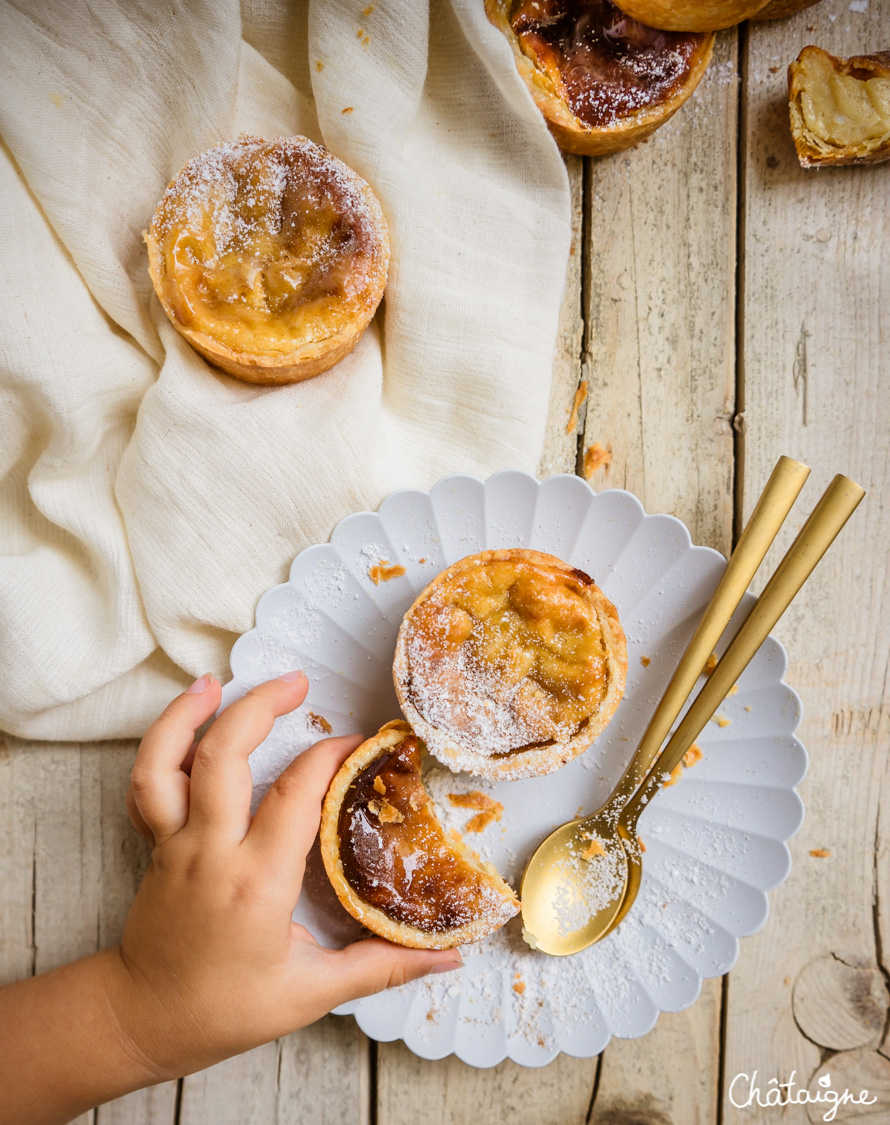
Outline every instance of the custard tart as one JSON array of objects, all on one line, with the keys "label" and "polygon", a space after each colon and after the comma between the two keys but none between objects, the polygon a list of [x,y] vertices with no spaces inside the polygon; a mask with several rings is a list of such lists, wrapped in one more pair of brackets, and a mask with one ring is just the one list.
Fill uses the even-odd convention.
[{"label": "custard tart", "polygon": [[521,908],[514,891],[490,865],[486,865],[455,835],[446,835],[435,814],[421,777],[422,743],[404,721],[392,721],[354,751],[336,774],[324,802],[320,830],[321,854],[329,880],[345,910],[371,931],[402,946],[442,949],[481,939],[510,920]]},{"label": "custard tart", "polygon": [[584,751],[609,722],[623,694],[627,664],[626,643],[616,610],[588,575],[548,554],[526,549],[488,550],[459,561],[440,574],[421,593],[405,615],[398,634],[394,664],[394,683],[403,714],[434,756],[451,769],[493,779],[511,779],[551,773]]},{"label": "custard tart", "polygon": [[346,165],[303,136],[267,141],[244,135],[236,141],[213,147],[188,163],[168,187],[145,234],[151,278],[159,300],[175,329],[205,358],[228,373],[253,383],[280,384],[299,381],[326,371],[353,349],[378,308],[385,287],[389,260],[387,227],[378,201],[368,184]]},{"label": "custard tart", "polygon": [[622,0],[621,7],[628,15],[653,27],[674,31],[687,31],[708,32],[728,28],[754,16],[768,4],[771,0]]},{"label": "custard tart", "polygon": [[693,92],[705,72],[712,53],[714,36],[691,32],[667,33],[636,22],[608,0],[485,0],[488,17],[510,42],[517,68],[559,145],[566,151],[586,155],[614,153],[637,144],[668,120]]},{"label": "custard tart", "polygon": [[806,46],[788,69],[789,106],[791,129],[800,164],[805,168],[811,167],[877,163],[890,158],[890,52],[880,52],[865,56],[838,58],[815,46]]}]

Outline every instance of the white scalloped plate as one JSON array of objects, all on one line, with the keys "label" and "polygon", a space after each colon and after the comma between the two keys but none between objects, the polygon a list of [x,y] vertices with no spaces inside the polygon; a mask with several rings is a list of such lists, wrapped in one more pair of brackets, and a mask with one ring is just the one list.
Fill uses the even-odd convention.
[{"label": "white scalloped plate", "polygon": [[[288,582],[267,592],[258,603],[255,628],[236,641],[231,657],[233,680],[224,688],[223,707],[259,682],[301,666],[312,685],[304,708],[278,720],[272,733],[251,758],[256,800],[295,755],[319,738],[319,715],[338,733],[371,732],[398,714],[390,666],[401,617],[417,593],[448,564],[483,548],[520,546],[549,551],[590,574],[617,606],[628,640],[629,669],[625,696],[610,726],[584,755],[548,777],[492,784],[437,770],[427,780],[445,822],[460,829],[472,813],[451,807],[444,795],[450,791],[483,787],[504,804],[503,820],[469,840],[516,885],[530,852],[555,825],[603,803],[621,774],[726,563],[716,551],[692,545],[684,524],[669,515],[647,515],[632,494],[616,490],[596,494],[577,476],[557,476],[541,483],[524,473],[507,470],[483,482],[468,476],[446,477],[429,492],[401,490],[386,498],[377,513],[355,513],[338,524],[328,544],[309,547],[294,560]],[[681,1011],[697,999],[703,978],[724,974],[736,960],[739,938],[763,927],[768,911],[766,892],[786,879],[791,865],[786,841],[801,825],[804,807],[794,788],[806,773],[807,753],[793,734],[801,717],[800,700],[782,680],[786,662],[782,646],[770,637],[719,712],[731,723],[709,725],[698,741],[704,757],[646,809],[639,831],[646,848],[642,887],[633,911],[614,933],[597,945],[570,958],[552,958],[524,946],[519,918],[482,943],[464,948],[465,968],[342,1006],[369,1036],[383,1042],[400,1038],[420,1057],[434,1059],[453,1053],[472,1066],[488,1067],[508,1057],[525,1066],[545,1065],[559,1053],[588,1058],[603,1050],[612,1035],[633,1039],[650,1031],[661,1011]],[[315,854],[295,917],[332,948],[357,937],[358,927],[336,901]],[[374,585],[367,572],[382,560],[405,567],[405,575]]]}]

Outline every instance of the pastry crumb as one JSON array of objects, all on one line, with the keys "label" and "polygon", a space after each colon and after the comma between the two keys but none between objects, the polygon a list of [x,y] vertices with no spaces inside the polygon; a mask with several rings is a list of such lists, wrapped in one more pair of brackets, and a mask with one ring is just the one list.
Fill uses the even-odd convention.
[{"label": "pastry crumb", "polygon": [[372,14],[375,9],[375,4],[370,4],[362,10],[362,14],[365,16]]},{"label": "pastry crumb", "polygon": [[378,586],[381,581],[389,581],[397,577],[404,575],[406,571],[404,566],[400,565],[390,565],[388,560],[382,558],[377,565],[373,566],[369,569],[368,574],[374,584]]},{"label": "pastry crumb", "polygon": [[581,854],[582,858],[589,860],[605,854],[605,849],[598,839],[591,838],[587,846]]},{"label": "pastry crumb", "polygon": [[585,479],[589,481],[597,470],[602,468],[606,468],[610,465],[612,458],[611,452],[605,448],[599,443],[595,443],[587,449],[584,458],[582,472]]},{"label": "pastry crumb", "polygon": [[524,982],[520,980],[516,980],[513,984],[513,991],[520,995],[524,993],[526,989],[526,986]]},{"label": "pastry crumb", "polygon": [[669,787],[675,784],[680,778],[682,774],[682,764],[678,762],[678,764],[666,779],[664,782],[664,787]]},{"label": "pastry crumb", "polygon": [[307,715],[309,725],[315,729],[328,734],[332,733],[332,726],[324,716],[316,714],[308,710]]},{"label": "pastry crumb", "polygon": [[732,720],[726,716],[718,713],[712,717],[712,722],[716,723],[721,729],[727,727],[732,724]]},{"label": "pastry crumb", "polygon": [[500,819],[500,815],[491,810],[479,812],[464,825],[464,831],[470,833],[479,833],[483,831],[493,822]]},{"label": "pastry crumb", "polygon": [[341,112],[342,115],[350,114],[354,112],[354,106],[347,106],[342,109]]},{"label": "pastry crumb", "polygon": [[739,690],[738,684],[734,684],[730,689],[728,693],[727,692],[727,697],[733,696],[737,694]]},{"label": "pastry crumb", "polygon": [[316,71],[319,72],[323,71],[324,67],[323,61],[319,59],[320,60],[316,60],[315,65]]},{"label": "pastry crumb", "polygon": [[381,823],[399,823],[403,822],[404,818],[403,814],[392,805],[385,798],[379,801],[375,800],[368,801],[368,808],[371,813],[376,816]]},{"label": "pastry crumb", "polygon": [[473,809],[481,811],[491,811],[499,821],[503,811],[504,806],[484,792],[476,790],[465,793],[448,793],[448,799],[454,807]]},{"label": "pastry crumb", "polygon": [[373,783],[373,787],[380,795],[385,795],[386,787],[382,778],[379,774],[374,777]]},{"label": "pastry crumb", "polygon": [[751,705],[748,705],[744,708],[746,712],[751,712],[752,708]]},{"label": "pastry crumb", "polygon": [[683,763],[685,767],[690,768],[702,759],[703,755],[702,751],[698,744],[693,742],[683,757]]},{"label": "pastry crumb", "polygon": [[423,557],[419,559],[419,564],[421,565],[425,564],[427,560],[426,557]]},{"label": "pastry crumb", "polygon": [[712,652],[706,662],[703,672],[704,675],[709,676],[712,674],[716,667],[718,662],[718,658],[716,653]]},{"label": "pastry crumb", "polygon": [[823,848],[817,848],[815,849],[811,849],[809,853],[811,857],[820,858],[829,858],[832,854],[830,850]]},{"label": "pastry crumb", "polygon": [[576,391],[572,408],[566,428],[566,433],[571,434],[577,427],[580,409],[586,399],[588,386],[587,381],[583,379],[580,383]]},{"label": "pastry crumb", "polygon": [[646,655],[642,655],[640,658],[640,662],[643,667],[648,668],[650,665],[651,661],[650,657]]},{"label": "pastry crumb", "polygon": [[637,842],[641,853],[645,853],[646,849],[645,845],[641,837],[638,834],[637,838]]}]

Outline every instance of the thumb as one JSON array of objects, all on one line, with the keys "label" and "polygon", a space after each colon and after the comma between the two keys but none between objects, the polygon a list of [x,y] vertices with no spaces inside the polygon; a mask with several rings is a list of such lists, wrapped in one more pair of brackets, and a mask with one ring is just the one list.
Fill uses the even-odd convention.
[{"label": "thumb", "polygon": [[356,942],[338,951],[328,951],[331,960],[331,1006],[335,1007],[347,1001],[367,996],[391,987],[395,987],[434,973],[448,972],[462,967],[463,959],[458,949],[438,950],[408,949],[379,938],[371,938]]}]

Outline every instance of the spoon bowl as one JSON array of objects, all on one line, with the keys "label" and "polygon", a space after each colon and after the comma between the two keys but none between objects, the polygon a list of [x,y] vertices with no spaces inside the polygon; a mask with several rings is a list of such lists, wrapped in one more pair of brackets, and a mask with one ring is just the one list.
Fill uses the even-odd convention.
[{"label": "spoon bowl", "polygon": [[614,816],[608,816],[609,805],[595,815],[563,824],[547,837],[535,852],[524,873],[521,890],[526,941],[541,951],[557,957],[578,952],[599,940],[614,926],[624,898],[628,869],[628,853],[616,833]]}]

